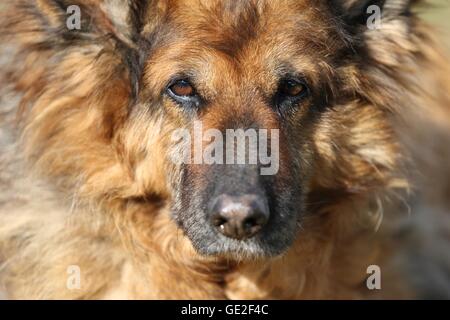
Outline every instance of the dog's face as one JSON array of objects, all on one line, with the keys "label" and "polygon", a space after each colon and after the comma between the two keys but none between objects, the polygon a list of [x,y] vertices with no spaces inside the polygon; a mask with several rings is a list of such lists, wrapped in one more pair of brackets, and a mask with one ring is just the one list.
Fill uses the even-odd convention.
[{"label": "dog's face", "polygon": [[[346,171],[349,161],[355,161],[354,165],[362,165],[356,160],[341,160],[336,152],[353,152],[353,150],[334,150],[350,139],[360,139],[364,130],[385,129],[377,122],[378,112],[361,106],[350,112],[351,106],[339,105],[349,102],[349,93],[342,78],[351,49],[345,38],[345,32],[337,23],[328,6],[307,1],[251,1],[237,2],[209,1],[184,3],[180,0],[179,7],[172,7],[166,21],[154,36],[154,44],[146,62],[139,108],[153,110],[162,121],[170,122],[173,129],[184,128],[189,135],[188,144],[181,146],[174,131],[165,131],[158,139],[166,140],[163,154],[170,155],[166,163],[177,163],[168,171],[173,218],[190,239],[197,250],[205,255],[269,256],[279,254],[286,250],[296,238],[303,217],[308,214],[308,196],[312,188],[317,187],[319,177],[333,186],[339,179],[337,166]],[[261,150],[266,147],[271,163],[263,163],[259,157],[251,164],[248,156],[243,163],[227,162],[227,152],[238,157],[240,151]],[[239,151],[236,140],[228,139],[227,130],[254,130],[258,136]],[[224,152],[208,163],[204,157],[208,143],[221,138],[207,133],[215,132],[223,137],[223,143],[214,152]],[[358,129],[358,120],[366,112],[374,123],[363,123],[367,128]],[[324,158],[333,161],[334,176],[326,177],[326,166]],[[200,159],[194,145],[200,133]],[[268,138],[264,140],[258,134],[267,129]],[[176,161],[186,155],[186,149],[190,152],[187,161]],[[148,118],[138,126],[138,130],[147,124]],[[353,187],[341,185],[335,188]],[[358,150],[354,149],[356,159]]]},{"label": "dog's face", "polygon": [[[88,107],[68,110],[51,113],[50,124],[43,130],[42,119],[30,126],[34,145],[42,146],[35,141],[50,136],[43,149],[57,149],[66,155],[56,159],[41,155],[39,161],[49,163],[55,175],[75,175],[80,186],[80,177],[85,178],[79,193],[98,197],[131,201],[156,195],[164,199],[171,208],[173,219],[201,254],[246,257],[274,256],[287,250],[296,238],[305,218],[317,216],[320,208],[335,204],[335,199],[376,188],[385,182],[396,160],[396,149],[379,94],[382,90],[373,79],[384,77],[371,65],[370,48],[363,38],[363,26],[351,27],[341,19],[354,1],[199,1],[177,1],[151,2],[146,10],[131,18],[140,20],[132,54],[117,45],[100,53],[97,46],[79,48],[70,45],[54,73],[69,74],[74,61],[80,61],[78,72],[88,78],[71,96],[82,96]],[[239,149],[237,139],[231,139],[226,133],[240,129],[255,134]],[[133,100],[124,83],[137,81]],[[41,117],[37,106],[30,119]],[[64,85],[60,90],[69,96],[67,89],[75,86]],[[237,162],[244,151],[245,162]],[[365,7],[353,9],[365,14]],[[200,149],[195,143],[200,134]],[[257,158],[250,162],[251,151]],[[130,69],[122,73],[124,64]],[[58,93],[58,86],[49,92]],[[231,154],[235,160],[226,161]],[[222,136],[223,144],[216,143]],[[215,142],[212,153],[210,142]],[[320,227],[321,218],[315,217]]]},{"label": "dog's face", "polygon": [[[159,107],[169,113],[191,133],[190,145],[184,147],[195,152],[193,145],[196,128],[203,135],[216,129],[223,137],[221,161],[194,161],[196,154],[191,154],[192,160],[177,166],[173,182],[173,217],[202,254],[232,254],[242,256],[273,255],[281,253],[293,243],[304,209],[304,199],[311,173],[307,163],[313,163],[312,129],[324,106],[319,104],[323,89],[319,79],[323,71],[319,66],[325,54],[324,50],[328,40],[326,35],[321,39],[304,36],[313,32],[308,26],[317,23],[317,17],[310,17],[304,4],[254,4],[217,2],[205,3],[201,6],[192,7],[192,10],[174,13],[169,43],[158,48],[149,61],[146,76],[147,86],[160,100]],[[227,136],[227,131],[241,129],[249,133],[253,130],[257,137],[242,150],[238,150],[236,141]],[[272,161],[264,165],[259,157],[251,164],[249,156],[238,165],[239,152],[249,153],[265,147]],[[230,152],[236,155],[236,161],[226,161]],[[267,130],[267,140],[261,139],[258,134]],[[212,137],[205,137],[205,144]],[[284,16],[281,24],[279,16]]]}]

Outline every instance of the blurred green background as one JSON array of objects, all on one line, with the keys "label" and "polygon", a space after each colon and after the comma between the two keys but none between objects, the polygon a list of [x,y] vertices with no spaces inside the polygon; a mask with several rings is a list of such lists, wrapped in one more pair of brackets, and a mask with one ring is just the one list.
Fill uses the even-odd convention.
[{"label": "blurred green background", "polygon": [[439,33],[438,35],[446,42],[448,48],[450,48],[450,0],[428,0],[429,5],[424,8],[418,8],[418,10],[427,21],[437,27],[435,31]]}]

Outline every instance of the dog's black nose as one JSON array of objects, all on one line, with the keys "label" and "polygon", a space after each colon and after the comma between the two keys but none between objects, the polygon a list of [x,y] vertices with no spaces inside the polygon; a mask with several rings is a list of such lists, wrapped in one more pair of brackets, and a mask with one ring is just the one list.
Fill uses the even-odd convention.
[{"label": "dog's black nose", "polygon": [[240,240],[250,238],[260,231],[267,222],[269,218],[269,209],[267,201],[265,198],[257,195],[249,194],[238,196],[232,196],[224,194],[214,199],[211,206],[211,212],[210,216],[211,222],[219,231],[227,237]]}]

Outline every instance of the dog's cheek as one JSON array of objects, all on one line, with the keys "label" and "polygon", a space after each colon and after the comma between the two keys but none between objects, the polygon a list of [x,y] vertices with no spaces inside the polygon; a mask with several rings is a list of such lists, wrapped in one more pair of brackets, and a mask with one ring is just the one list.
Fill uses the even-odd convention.
[{"label": "dog's cheek", "polygon": [[[66,189],[74,190],[81,196],[93,197],[110,192],[111,185],[122,186],[120,168],[111,147],[116,128],[119,124],[128,104],[129,92],[125,74],[115,72],[110,66],[119,63],[114,57],[106,54],[97,59],[97,65],[92,63],[98,52],[94,51],[82,54],[76,51],[67,53],[59,64],[52,67],[53,83],[48,83],[48,77],[41,75],[34,81],[42,91],[28,90],[21,103],[23,107],[18,115],[19,120],[23,122],[25,155],[34,166],[39,173]],[[27,76],[38,76],[30,66],[30,72],[19,79],[17,86],[26,86]]]},{"label": "dog's cheek", "polygon": [[336,107],[336,110],[329,114],[325,118],[317,127],[314,137],[316,153],[314,184],[316,188],[320,188],[340,190],[352,193],[357,193],[369,189],[377,188],[390,179],[395,179],[393,171],[399,161],[400,152],[399,147],[395,142],[395,137],[386,115],[382,110],[371,105],[363,105],[356,103]]},{"label": "dog's cheek", "polygon": [[118,154],[124,170],[127,174],[131,182],[127,191],[127,197],[145,197],[151,194],[166,198],[170,197],[172,193],[171,182],[178,179],[180,169],[171,157],[173,150],[173,132],[177,129],[176,124],[161,111],[151,113],[148,111],[149,106],[142,104],[134,107],[140,111],[135,114],[131,115],[119,136],[117,143]]}]

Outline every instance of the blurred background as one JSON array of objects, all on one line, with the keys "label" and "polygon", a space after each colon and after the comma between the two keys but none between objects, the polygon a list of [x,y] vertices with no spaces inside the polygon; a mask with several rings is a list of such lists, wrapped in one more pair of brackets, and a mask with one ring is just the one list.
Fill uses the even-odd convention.
[{"label": "blurred background", "polygon": [[424,18],[427,21],[437,27],[436,31],[439,32],[439,36],[443,39],[449,49],[450,49],[450,0],[428,0],[427,2],[429,6],[422,8],[418,8],[418,10]]}]

